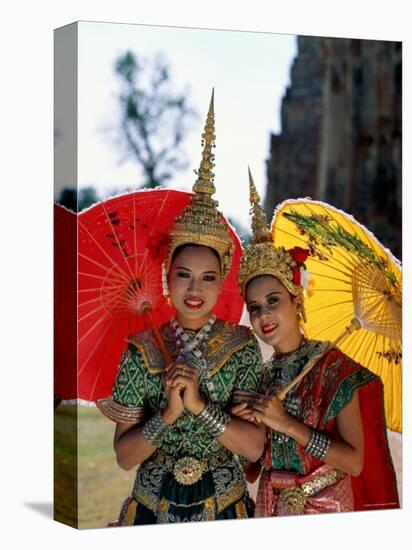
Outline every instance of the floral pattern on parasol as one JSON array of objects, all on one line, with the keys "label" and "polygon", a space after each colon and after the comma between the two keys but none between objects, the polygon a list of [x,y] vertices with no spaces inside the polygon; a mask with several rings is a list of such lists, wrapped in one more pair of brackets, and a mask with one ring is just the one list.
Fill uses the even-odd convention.
[{"label": "floral pattern on parasol", "polygon": [[335,341],[340,338],[339,345],[343,352],[381,377],[384,384],[384,394],[387,425],[391,430],[400,432],[402,428],[402,283],[400,262],[364,227],[351,216],[325,203],[308,199],[298,199],[284,202],[276,209],[272,224],[272,229],[275,245],[289,248],[295,246],[309,248],[311,254],[306,261],[308,272],[312,275],[305,302],[307,321],[303,327],[309,338]]}]

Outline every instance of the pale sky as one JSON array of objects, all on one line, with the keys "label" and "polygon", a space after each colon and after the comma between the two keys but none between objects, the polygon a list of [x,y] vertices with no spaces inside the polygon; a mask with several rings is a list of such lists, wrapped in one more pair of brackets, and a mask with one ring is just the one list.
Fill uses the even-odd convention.
[{"label": "pale sky", "polygon": [[79,188],[91,185],[97,188],[100,195],[105,195],[115,188],[120,189],[137,185],[142,181],[139,163],[128,161],[121,164],[122,153],[114,143],[116,134],[102,128],[115,128],[119,120],[117,95],[120,89],[120,82],[114,72],[114,61],[127,50],[147,58],[159,52],[170,63],[174,90],[190,89],[190,103],[199,115],[192,125],[192,130],[184,142],[190,167],[167,182],[167,186],[190,191],[196,177],[192,170],[199,167],[201,156],[201,136],[213,86],[215,90],[216,157],[215,175],[216,198],[225,215],[237,218],[243,225],[249,227],[247,168],[249,164],[258,190],[262,193],[266,182],[265,162],[268,157],[270,132],[280,132],[280,112],[281,100],[290,81],[290,68],[297,49],[296,36],[289,35],[118,24],[80,22],[79,27],[79,87],[78,91],[79,111],[79,140],[78,173]]}]

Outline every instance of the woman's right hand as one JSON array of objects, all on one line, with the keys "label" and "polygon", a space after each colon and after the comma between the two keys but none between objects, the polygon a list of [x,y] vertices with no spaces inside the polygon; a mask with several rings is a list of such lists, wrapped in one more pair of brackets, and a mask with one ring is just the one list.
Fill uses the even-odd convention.
[{"label": "woman's right hand", "polygon": [[184,407],[183,396],[184,387],[179,385],[175,387],[173,387],[166,385],[165,388],[168,404],[164,410],[163,414],[163,418],[167,424],[173,424],[183,411]]}]

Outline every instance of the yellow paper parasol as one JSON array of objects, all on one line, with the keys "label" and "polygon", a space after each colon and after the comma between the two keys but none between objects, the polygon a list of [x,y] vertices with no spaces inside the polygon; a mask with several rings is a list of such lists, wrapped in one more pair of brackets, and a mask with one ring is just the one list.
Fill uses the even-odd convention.
[{"label": "yellow paper parasol", "polygon": [[311,254],[305,263],[312,278],[309,282],[305,304],[307,321],[303,327],[308,338],[335,341],[352,324],[352,330],[339,345],[340,349],[349,356],[378,375],[383,380],[386,419],[388,428],[398,432],[402,432],[402,284],[400,263],[371,233],[351,216],[325,203],[308,199],[298,199],[284,202],[276,209],[272,224],[272,231],[275,245],[290,248],[297,246],[310,249]]}]

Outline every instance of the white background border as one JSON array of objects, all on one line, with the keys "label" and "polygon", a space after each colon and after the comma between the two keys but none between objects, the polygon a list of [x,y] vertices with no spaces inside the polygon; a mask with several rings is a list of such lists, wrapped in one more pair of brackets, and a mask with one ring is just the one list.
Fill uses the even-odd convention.
[{"label": "white background border", "polygon": [[[254,0],[243,4],[240,1],[210,0],[206,2],[150,0],[150,2],[88,0],[88,1],[53,2],[40,0],[29,4],[20,0],[6,3],[2,10],[0,107],[1,105],[2,169],[0,204],[1,236],[1,307],[2,445],[1,446],[2,493],[1,538],[6,549],[40,545],[42,548],[141,548],[144,546],[198,550],[205,548],[307,547],[370,548],[404,547],[400,540],[411,532],[407,531],[407,514],[411,511],[410,417],[411,378],[408,372],[409,352],[404,360],[404,510],[298,518],[277,518],[208,524],[77,531],[50,520],[52,502],[52,202],[53,202],[53,29],[79,19],[404,41],[404,129],[410,127],[410,115],[405,99],[410,94],[410,76],[407,71],[411,37],[405,0],[355,0],[277,2]],[[404,241],[411,222],[407,223],[408,187],[404,184]],[[412,326],[407,300],[405,299],[405,327]],[[405,288],[409,272],[404,242]],[[404,181],[408,181],[408,158],[404,155]],[[408,136],[404,134],[404,151],[408,151]]]}]

